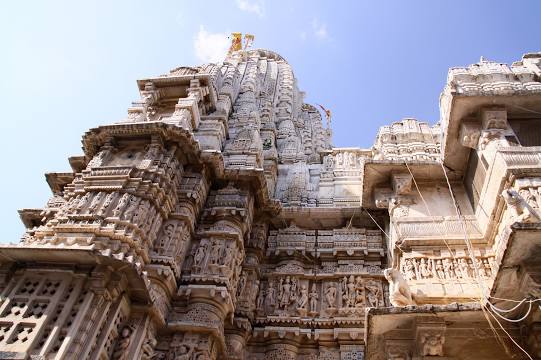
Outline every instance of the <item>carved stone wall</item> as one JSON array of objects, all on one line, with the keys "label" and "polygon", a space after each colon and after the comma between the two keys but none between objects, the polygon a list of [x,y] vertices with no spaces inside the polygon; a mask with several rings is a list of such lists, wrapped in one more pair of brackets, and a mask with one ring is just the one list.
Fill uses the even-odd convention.
[{"label": "carved stone wall", "polygon": [[[22,209],[19,213],[27,229],[18,245],[0,245],[0,359],[183,359],[187,360],[244,359],[467,359],[473,346],[470,340],[476,338],[492,360],[504,358],[496,349],[499,338],[488,332],[480,305],[496,299],[508,316],[520,317],[522,308],[513,309],[500,297],[537,299],[541,293],[539,222],[541,218],[541,161],[538,147],[520,147],[509,124],[517,105],[538,105],[540,55],[530,54],[512,66],[483,61],[467,68],[451,69],[442,100],[442,123],[433,126],[408,118],[381,128],[371,149],[332,148],[330,118],[324,127],[319,110],[304,101],[290,65],[280,55],[268,50],[235,51],[222,63],[172,69],[168,74],[137,81],[141,97],[131,104],[123,121],[88,130],[83,137],[83,155],[69,158],[71,171],[45,174],[53,195],[42,209]],[[539,356],[539,312],[535,308],[521,325],[506,327],[533,356]],[[454,155],[475,152],[485,176],[476,178],[480,200],[471,204],[466,189],[470,180],[461,167],[450,167]],[[472,100],[459,108],[459,96],[472,96]],[[513,103],[501,100],[502,96],[514,96]]]}]

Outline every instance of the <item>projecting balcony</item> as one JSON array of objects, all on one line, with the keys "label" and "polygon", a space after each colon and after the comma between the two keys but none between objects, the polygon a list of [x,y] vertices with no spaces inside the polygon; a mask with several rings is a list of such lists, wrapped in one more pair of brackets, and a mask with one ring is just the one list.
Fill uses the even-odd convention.
[{"label": "projecting balcony", "polygon": [[[473,215],[465,215],[462,222],[457,216],[439,216],[417,217],[406,217],[393,220],[397,234],[397,243],[407,247],[416,246],[441,246],[443,238],[449,245],[464,244],[465,235],[473,243],[483,243],[483,235],[477,221],[477,218]],[[464,231],[465,226],[466,235]]]}]

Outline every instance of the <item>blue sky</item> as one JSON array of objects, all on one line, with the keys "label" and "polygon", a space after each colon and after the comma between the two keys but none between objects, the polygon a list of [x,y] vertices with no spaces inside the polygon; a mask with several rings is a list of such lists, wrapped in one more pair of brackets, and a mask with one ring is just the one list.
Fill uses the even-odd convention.
[{"label": "blue sky", "polygon": [[307,92],[306,101],[325,105],[333,111],[334,145],[371,147],[379,126],[407,117],[413,117],[433,123],[439,120],[438,97],[445,83],[448,67],[476,63],[480,57],[508,63],[519,60],[523,53],[541,50],[538,25],[541,1],[335,1],[207,0],[196,1],[4,1],[0,7],[0,40],[2,45],[0,95],[3,116],[0,122],[2,163],[0,215],[2,222],[0,242],[16,242],[23,231],[16,209],[41,207],[51,195],[43,175],[47,171],[69,171],[68,156],[81,154],[81,136],[88,128],[117,121],[125,116],[127,107],[138,97],[135,79],[162,74],[179,65],[193,65],[221,55],[227,34],[233,31],[255,33],[255,47],[272,49],[286,58],[293,67],[301,89]]}]

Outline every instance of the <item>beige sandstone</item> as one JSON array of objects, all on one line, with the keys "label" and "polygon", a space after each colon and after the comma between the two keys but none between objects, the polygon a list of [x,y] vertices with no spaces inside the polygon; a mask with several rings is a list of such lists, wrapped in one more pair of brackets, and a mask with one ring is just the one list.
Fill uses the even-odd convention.
[{"label": "beige sandstone", "polygon": [[[381,128],[372,149],[333,148],[330,130],[315,107],[304,103],[290,65],[278,54],[265,50],[242,50],[231,53],[223,63],[177,68],[164,75],[137,81],[141,98],[133,103],[123,121],[89,130],[83,137],[83,155],[69,158],[72,171],[45,175],[53,194],[43,209],[24,209],[19,212],[27,230],[19,244],[0,246],[0,359],[299,359],[527,359],[495,321],[493,332],[482,308],[489,302],[502,309],[511,309],[516,303],[498,299],[540,298],[541,291],[541,54],[528,54],[511,66],[483,60],[468,67],[451,69],[440,100],[441,120],[435,127],[409,118]],[[535,303],[527,317],[518,322],[500,321],[509,335],[534,358],[541,358],[541,312]],[[518,320],[528,309],[527,303],[502,315]]]}]

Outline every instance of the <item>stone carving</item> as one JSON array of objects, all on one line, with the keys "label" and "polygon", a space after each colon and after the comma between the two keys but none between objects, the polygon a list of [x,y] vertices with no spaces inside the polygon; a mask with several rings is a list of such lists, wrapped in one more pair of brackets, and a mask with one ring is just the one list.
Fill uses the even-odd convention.
[{"label": "stone carving", "polygon": [[[523,222],[527,223],[538,222],[541,220],[537,214],[522,196],[518,192],[513,189],[507,189],[502,192],[502,196],[505,201],[506,202],[510,212],[512,221],[517,222]],[[530,197],[530,202],[532,199]]]},{"label": "stone carving", "polygon": [[410,291],[409,286],[402,276],[402,275],[398,270],[394,269],[387,269],[383,272],[385,277],[389,283],[389,300],[393,306],[403,306],[414,305],[415,302]]},{"label": "stone carving", "polygon": [[443,347],[445,341],[445,337],[441,334],[434,334],[426,333],[421,336],[421,356],[444,356]]},{"label": "stone carving", "polygon": [[444,281],[454,279],[471,279],[475,277],[475,267],[481,278],[491,278],[493,273],[490,264],[492,257],[477,257],[475,260],[475,266],[469,257],[438,258],[432,257],[423,257],[419,258],[408,258],[404,259],[401,271],[404,277],[408,282],[412,282],[430,280],[435,280]]},{"label": "stone carving", "polygon": [[335,309],[336,305],[336,299],[337,291],[336,287],[334,283],[329,283],[325,291],[325,298],[327,302],[327,305],[329,309]]},{"label": "stone carving", "polygon": [[380,300],[382,296],[382,291],[379,284],[377,283],[373,280],[368,280],[368,281],[365,285],[367,302],[367,306],[371,307],[376,308],[380,306]]},{"label": "stone carving", "polygon": [[[456,358],[473,353],[472,333],[485,344],[496,344],[486,327],[479,330],[480,310],[468,302],[478,294],[476,285],[484,285],[492,295],[519,299],[538,295],[538,289],[523,290],[525,268],[537,262],[537,226],[541,213],[541,179],[535,174],[541,163],[537,146],[521,146],[537,138],[522,139],[517,123],[536,122],[541,88],[541,54],[530,54],[512,66],[484,61],[467,68],[452,69],[441,102],[441,126],[406,118],[380,129],[372,149],[334,148],[331,144],[332,129],[323,127],[320,111],[305,102],[289,64],[275,52],[260,50],[233,50],[223,63],[177,68],[165,75],[138,81],[140,97],[128,111],[128,121],[88,130],[83,137],[83,155],[70,157],[71,172],[46,175],[54,195],[43,209],[24,209],[19,213],[27,229],[20,244],[0,246],[0,357],[78,359],[162,359],[166,360],[267,359],[405,359],[444,356],[444,347],[464,346]],[[510,333],[522,336],[533,355],[539,355],[539,330],[530,324],[509,327]],[[457,217],[441,166],[446,171],[462,215]],[[493,196],[503,184],[510,184],[502,195],[507,205]],[[462,249],[465,226],[471,248]],[[497,360],[508,354],[490,353]],[[517,244],[531,248],[516,252]],[[386,263],[397,267],[382,272]],[[493,107],[506,102],[510,108]],[[509,279],[519,280],[509,287]]]},{"label": "stone carving", "polygon": [[125,326],[122,330],[120,334],[120,338],[114,350],[112,355],[112,359],[117,360],[127,360],[129,355],[128,350],[130,345],[130,341],[133,330],[130,326]]},{"label": "stone carving", "polygon": [[309,295],[310,303],[310,313],[313,314],[317,313],[317,309],[319,301],[319,295],[317,291],[316,285],[317,284],[313,283],[312,288]]}]

